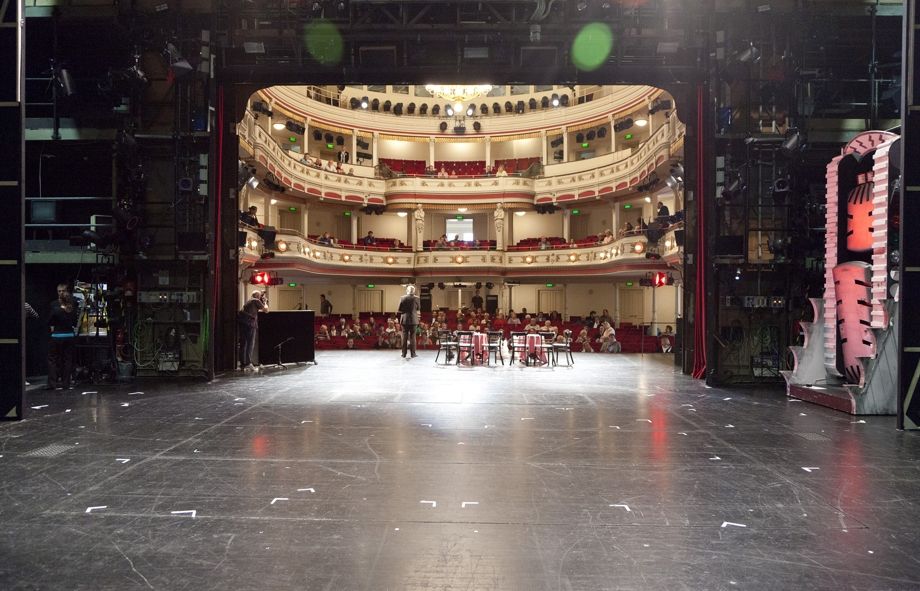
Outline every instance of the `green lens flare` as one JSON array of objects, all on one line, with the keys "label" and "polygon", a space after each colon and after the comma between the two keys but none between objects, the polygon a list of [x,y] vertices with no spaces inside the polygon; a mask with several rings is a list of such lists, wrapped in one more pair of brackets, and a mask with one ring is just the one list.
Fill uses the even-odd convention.
[{"label": "green lens flare", "polygon": [[343,43],[341,35],[334,24],[327,21],[314,21],[304,26],[304,38],[307,49],[311,56],[323,65],[334,65],[341,61],[343,53]]},{"label": "green lens flare", "polygon": [[573,64],[581,70],[588,71],[595,70],[603,64],[610,54],[613,44],[613,35],[609,27],[602,23],[589,23],[576,36],[572,45],[571,55]]}]

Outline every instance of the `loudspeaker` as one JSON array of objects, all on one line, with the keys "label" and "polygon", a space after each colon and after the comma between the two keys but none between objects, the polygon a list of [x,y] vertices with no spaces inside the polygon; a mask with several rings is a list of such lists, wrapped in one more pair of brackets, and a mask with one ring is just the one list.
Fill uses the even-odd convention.
[{"label": "loudspeaker", "polygon": [[285,363],[298,362],[315,362],[314,333],[314,311],[310,310],[303,311],[273,311],[269,314],[260,314],[258,332],[258,361],[263,364],[279,362],[278,345],[282,342],[280,361]]},{"label": "loudspeaker", "polygon": [[679,247],[684,247],[685,243],[685,229],[677,229],[674,233],[676,245]]},{"label": "loudspeaker", "polygon": [[486,306],[486,312],[491,315],[496,315],[498,308],[498,295],[491,294],[487,294],[486,297],[485,308]]}]

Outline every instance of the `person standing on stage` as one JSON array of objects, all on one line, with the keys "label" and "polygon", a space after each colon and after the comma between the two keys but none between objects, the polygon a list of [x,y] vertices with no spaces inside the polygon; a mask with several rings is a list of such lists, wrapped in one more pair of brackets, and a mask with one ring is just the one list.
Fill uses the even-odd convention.
[{"label": "person standing on stage", "polygon": [[412,358],[417,357],[416,350],[416,328],[419,323],[420,300],[415,294],[415,285],[408,285],[406,288],[406,295],[402,296],[399,303],[398,311],[400,315],[399,320],[403,330],[402,357],[405,359],[408,347]]},{"label": "person standing on stage", "polygon": [[[58,299],[56,305],[52,307],[51,314],[48,322],[50,337],[48,360],[48,381],[46,389],[70,389],[73,370],[73,359],[76,329],[78,321],[78,314],[75,309],[73,298],[67,290],[65,285],[59,285],[58,290]],[[61,385],[57,385],[60,378]]]},{"label": "person standing on stage", "polygon": [[243,371],[253,371],[255,368],[252,362],[252,358],[258,326],[258,312],[268,312],[268,305],[265,303],[263,295],[260,291],[253,291],[251,297],[242,308],[239,313],[240,351],[240,366]]}]

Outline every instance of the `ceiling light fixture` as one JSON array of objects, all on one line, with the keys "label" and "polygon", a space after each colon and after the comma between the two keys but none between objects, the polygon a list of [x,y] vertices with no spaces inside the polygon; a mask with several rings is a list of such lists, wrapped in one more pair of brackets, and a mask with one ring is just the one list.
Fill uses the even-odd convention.
[{"label": "ceiling light fixture", "polygon": [[460,213],[464,213],[468,211],[468,208],[466,207],[459,207],[457,211]]},{"label": "ceiling light fixture", "polygon": [[522,217],[526,215],[526,211],[514,211],[515,215],[519,217]]},{"label": "ceiling light fixture", "polygon": [[648,125],[648,121],[646,118],[640,117],[635,119],[634,120],[634,124],[639,127],[644,127]]},{"label": "ceiling light fixture", "polygon": [[273,127],[275,130],[284,130],[286,127],[287,126],[283,123],[275,123],[274,122]]},{"label": "ceiling light fixture", "polygon": [[395,214],[399,217],[403,218],[407,217],[408,213],[405,211],[399,211]]}]

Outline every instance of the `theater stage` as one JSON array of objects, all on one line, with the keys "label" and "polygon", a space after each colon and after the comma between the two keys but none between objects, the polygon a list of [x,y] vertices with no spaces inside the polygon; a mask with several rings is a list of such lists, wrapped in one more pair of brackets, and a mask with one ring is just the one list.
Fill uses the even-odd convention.
[{"label": "theater stage", "polygon": [[784,397],[781,386],[772,391],[711,389],[676,372],[669,356],[577,354],[575,368],[464,368],[435,366],[433,351],[406,362],[394,351],[321,351],[313,365],[255,375],[230,374],[212,383],[138,383],[31,395],[29,420],[0,425],[0,586],[4,589],[374,590],[435,589],[900,589],[920,586],[916,554],[920,513],[920,436],[894,430],[894,417],[855,417]]}]

